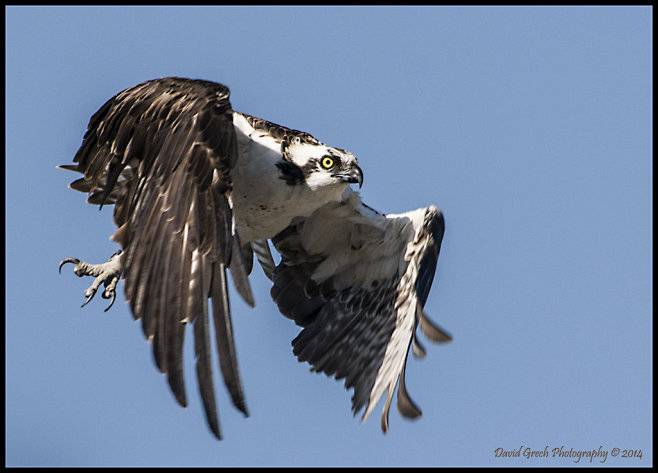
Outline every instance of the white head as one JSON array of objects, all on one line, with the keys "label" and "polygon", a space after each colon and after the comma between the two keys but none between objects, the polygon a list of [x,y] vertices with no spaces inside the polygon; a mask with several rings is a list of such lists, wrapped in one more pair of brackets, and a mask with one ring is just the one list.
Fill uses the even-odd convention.
[{"label": "white head", "polygon": [[354,155],[344,150],[327,146],[318,142],[314,143],[303,141],[295,137],[283,148],[284,156],[301,170],[306,184],[312,190],[330,189],[342,192],[350,183],[358,183],[360,187],[363,182],[363,174]]}]

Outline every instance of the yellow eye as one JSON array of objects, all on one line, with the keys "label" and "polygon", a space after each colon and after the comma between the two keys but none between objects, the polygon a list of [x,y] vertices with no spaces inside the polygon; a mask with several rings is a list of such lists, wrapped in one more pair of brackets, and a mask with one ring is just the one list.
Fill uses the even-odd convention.
[{"label": "yellow eye", "polygon": [[327,169],[331,168],[334,164],[334,160],[330,157],[326,156],[322,159],[321,163],[324,168]]}]

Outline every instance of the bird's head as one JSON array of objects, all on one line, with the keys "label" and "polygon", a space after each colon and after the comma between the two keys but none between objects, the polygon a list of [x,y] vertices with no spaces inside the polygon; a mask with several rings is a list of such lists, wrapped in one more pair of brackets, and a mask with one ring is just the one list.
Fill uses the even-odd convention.
[{"label": "bird's head", "polygon": [[286,158],[301,169],[307,186],[313,190],[330,189],[342,192],[350,184],[356,183],[361,187],[363,180],[363,174],[354,155],[347,151],[341,149],[330,147],[318,142],[314,143],[309,143],[294,139],[285,149]]}]

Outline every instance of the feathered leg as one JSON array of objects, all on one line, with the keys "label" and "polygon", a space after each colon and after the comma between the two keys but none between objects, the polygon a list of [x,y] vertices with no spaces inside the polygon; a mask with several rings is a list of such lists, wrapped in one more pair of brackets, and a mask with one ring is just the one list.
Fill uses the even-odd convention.
[{"label": "feathered leg", "polygon": [[76,258],[67,258],[61,261],[59,267],[60,275],[62,266],[67,263],[71,263],[75,264],[74,272],[78,277],[89,276],[94,276],[95,280],[92,284],[84,293],[86,300],[81,307],[83,307],[92,300],[101,284],[103,282],[105,289],[101,296],[106,299],[111,299],[110,304],[104,311],[108,311],[114,303],[116,296],[116,287],[123,271],[122,259],[122,250],[117,250],[106,263],[98,264],[91,264],[81,261]]}]

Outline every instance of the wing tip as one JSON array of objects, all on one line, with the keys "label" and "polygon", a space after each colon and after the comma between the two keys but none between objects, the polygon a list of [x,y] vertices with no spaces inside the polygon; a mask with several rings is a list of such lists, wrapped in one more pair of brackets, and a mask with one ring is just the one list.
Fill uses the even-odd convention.
[{"label": "wing tip", "polygon": [[75,164],[65,164],[61,165],[57,165],[55,169],[60,169],[82,173],[84,172],[79,169],[79,165]]},{"label": "wing tip", "polygon": [[417,315],[422,333],[433,342],[438,343],[447,343],[453,341],[453,336],[447,331],[439,326],[426,315],[420,305],[418,304]]},{"label": "wing tip", "polygon": [[249,413],[246,405],[246,401],[243,397],[240,401],[234,404],[237,409],[241,412],[242,412],[245,418],[249,418]]}]

